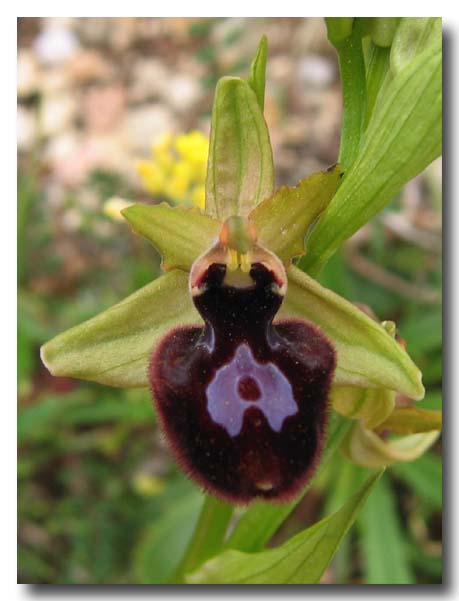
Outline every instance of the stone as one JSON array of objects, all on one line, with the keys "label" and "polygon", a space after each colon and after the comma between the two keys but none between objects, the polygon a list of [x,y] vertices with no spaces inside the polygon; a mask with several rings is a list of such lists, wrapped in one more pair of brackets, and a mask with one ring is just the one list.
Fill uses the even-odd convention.
[{"label": "stone", "polygon": [[185,74],[176,74],[167,80],[167,87],[164,99],[167,102],[179,113],[185,113],[198,102],[201,97],[201,89],[199,84],[196,79]]},{"label": "stone", "polygon": [[175,132],[176,126],[176,122],[170,110],[164,106],[159,104],[150,104],[129,110],[124,118],[123,127],[123,131],[128,145],[131,150],[136,153],[143,153],[149,155],[152,141],[158,136],[165,132]]},{"label": "stone", "polygon": [[270,80],[287,84],[291,81],[294,76],[294,63],[291,58],[287,54],[282,54],[276,56],[270,57],[269,64],[269,70],[267,71],[267,75]]},{"label": "stone", "polygon": [[169,76],[168,71],[162,61],[152,58],[143,58],[135,61],[132,72],[132,84],[129,91],[129,99],[134,102],[138,102],[150,99],[156,99],[164,95],[167,85],[167,80]]},{"label": "stone", "polygon": [[25,151],[30,150],[35,140],[36,134],[36,119],[33,111],[24,107],[19,106],[17,110],[17,146],[19,151]]},{"label": "stone", "polygon": [[67,60],[74,54],[79,47],[79,42],[74,32],[67,26],[58,21],[44,26],[34,41],[33,45],[34,51],[40,62],[51,65]]},{"label": "stone", "polygon": [[40,129],[42,134],[46,136],[52,136],[61,132],[71,126],[73,121],[77,117],[78,107],[77,99],[69,93],[57,93],[59,94],[48,95],[44,96],[41,107],[40,116]]},{"label": "stone", "polygon": [[99,51],[92,49],[80,49],[70,60],[68,66],[69,77],[73,85],[84,85],[96,81],[106,81],[115,75],[115,70],[112,65],[105,59]]},{"label": "stone", "polygon": [[124,113],[125,103],[125,93],[124,88],[120,85],[103,86],[90,88],[84,96],[83,105],[83,119],[87,130],[92,133],[97,132],[106,132],[113,131],[120,121]]},{"label": "stone", "polygon": [[50,69],[44,69],[41,74],[40,87],[41,94],[50,95],[61,92],[68,92],[71,87],[70,74],[69,70],[66,67],[66,65],[57,65]]},{"label": "stone", "polygon": [[304,86],[317,88],[318,89],[324,89],[330,86],[335,81],[336,75],[335,67],[331,61],[325,57],[317,54],[308,54],[298,60],[296,72],[296,77]]},{"label": "stone", "polygon": [[25,97],[30,95],[37,91],[40,85],[40,71],[36,60],[32,52],[28,49],[21,49],[18,51],[17,70],[17,92],[19,97]]}]

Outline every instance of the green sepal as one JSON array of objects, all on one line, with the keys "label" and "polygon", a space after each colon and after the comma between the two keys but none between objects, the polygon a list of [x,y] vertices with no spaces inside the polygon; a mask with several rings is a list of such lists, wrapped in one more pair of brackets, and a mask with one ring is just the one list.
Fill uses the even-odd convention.
[{"label": "green sepal", "polygon": [[264,108],[265,86],[266,67],[268,51],[268,43],[267,38],[264,34],[260,41],[256,54],[252,63],[248,82],[250,86],[256,94],[257,100],[262,112]]},{"label": "green sepal", "polygon": [[441,153],[442,137],[442,101],[441,42],[431,46],[404,67],[398,75],[391,80],[379,96],[357,157],[344,178],[336,194],[311,234],[308,243],[308,253],[303,264],[309,273],[316,274],[340,245],[366,223],[391,200],[404,184],[420,172]]},{"label": "green sepal", "polygon": [[163,275],[117,304],[91,319],[60,334],[44,345],[41,350],[42,360],[53,376],[71,377],[94,381],[107,385],[121,387],[148,387],[148,360],[155,346],[167,331],[178,325],[202,324],[202,320],[192,304],[188,290],[188,274],[175,270]]},{"label": "green sepal", "polygon": [[335,410],[342,415],[350,419],[361,419],[365,428],[372,429],[382,423],[390,416],[394,409],[395,405],[395,392],[384,388],[374,389],[368,389],[353,387],[333,387],[331,393],[331,399]]},{"label": "green sepal", "polygon": [[437,410],[429,410],[416,407],[397,407],[382,423],[378,424],[378,430],[388,430],[396,434],[405,435],[426,432],[437,431],[441,430],[442,424],[442,412]]},{"label": "green sepal", "polygon": [[328,205],[336,192],[343,173],[342,169],[338,164],[326,171],[318,172],[300,181],[296,187],[283,186],[276,191],[273,196],[263,202],[251,212],[249,218],[254,226],[260,243],[273,252],[287,265],[294,256],[304,255],[304,238],[310,226]]},{"label": "green sepal", "polygon": [[355,463],[363,467],[377,468],[390,465],[397,462],[404,462],[413,461],[423,454],[426,450],[432,446],[439,436],[439,431],[433,431],[414,434],[394,439],[384,440],[374,432],[363,427],[360,422],[356,422],[354,426],[348,433],[343,442],[342,450],[347,457]]},{"label": "green sepal", "polygon": [[172,207],[166,203],[156,205],[134,204],[121,211],[133,230],[151,242],[162,256],[162,268],[166,271],[176,268],[189,271],[194,260],[209,248],[218,236],[221,227],[221,223],[196,209],[188,209],[180,207]]},{"label": "green sepal", "polygon": [[333,385],[338,386],[356,386],[366,388],[385,388],[400,392],[411,398],[420,399],[425,395],[421,379],[421,373],[405,351],[380,324],[369,317],[355,306],[330,290],[323,287],[316,281],[292,265],[287,271],[289,283],[286,298],[279,313],[280,317],[296,316],[307,319],[319,326],[328,337],[337,351],[337,365]]},{"label": "green sepal", "polygon": [[228,550],[207,561],[201,568],[187,577],[186,582],[194,584],[315,584],[319,582],[344,537],[355,520],[370,493],[384,472],[380,471],[369,477],[360,490],[355,494],[336,512],[296,535],[280,546],[256,553],[247,553],[235,550]]},{"label": "green sepal", "polygon": [[391,69],[395,75],[398,73],[411,61],[417,56],[432,46],[438,45],[441,41],[442,35],[442,19],[438,17],[403,17],[401,20],[393,41],[390,53],[390,61]]},{"label": "green sepal", "polygon": [[254,207],[272,194],[274,185],[274,172],[271,147],[268,130],[255,92],[247,82],[241,79],[232,77],[223,77],[217,84],[212,115],[208,165],[206,184],[206,212],[222,221],[233,215],[247,216]]}]

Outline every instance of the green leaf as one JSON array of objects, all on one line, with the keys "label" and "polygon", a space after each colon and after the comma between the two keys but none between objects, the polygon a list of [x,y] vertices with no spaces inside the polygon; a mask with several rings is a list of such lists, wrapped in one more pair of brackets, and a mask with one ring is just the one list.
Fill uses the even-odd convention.
[{"label": "green leaf", "polygon": [[178,563],[191,537],[202,506],[202,496],[195,491],[168,504],[167,509],[159,515],[157,519],[147,526],[141,540],[135,549],[134,560],[134,566],[137,584],[165,584]]},{"label": "green leaf", "polygon": [[388,483],[383,479],[368,501],[358,518],[357,523],[359,530],[362,551],[361,555],[364,566],[364,580],[366,584],[409,584],[414,582],[405,552],[404,539],[398,519],[396,503]]},{"label": "green leaf", "polygon": [[267,37],[263,35],[259,44],[256,55],[252,63],[248,82],[250,86],[256,94],[257,100],[262,112],[264,108],[265,86],[266,62],[267,64],[268,44]]},{"label": "green leaf", "polygon": [[255,93],[248,83],[239,78],[223,77],[217,84],[212,115],[211,131],[206,188],[206,212],[222,221],[233,215],[247,216],[251,209],[272,194],[274,183],[274,173],[271,147],[267,127]]},{"label": "green leaf", "polygon": [[166,202],[156,205],[134,204],[123,210],[122,214],[130,224],[134,231],[144,237],[153,244],[162,256],[162,267],[165,271],[176,268],[189,271],[194,260],[208,249],[218,235],[221,227],[220,222],[194,209],[187,209],[179,207],[172,208]]},{"label": "green leaf", "polygon": [[189,324],[201,324],[202,320],[192,304],[188,290],[188,274],[175,270],[164,275],[97,316],[57,336],[43,346],[41,350],[42,361],[54,376],[65,376],[90,380],[113,386],[126,387],[141,387],[148,386],[147,368],[149,358],[154,347],[163,335],[174,326]]},{"label": "green leaf", "polygon": [[40,401],[20,410],[17,421],[17,430],[18,444],[24,444],[37,441],[42,442],[53,437],[57,430],[67,426],[91,425],[112,421],[129,424],[143,424],[147,420],[152,421],[154,413],[147,394],[145,399],[126,399],[122,402],[112,394],[105,397],[100,395],[100,391],[96,391],[83,387],[66,394],[64,403],[61,395],[51,395],[40,399]]},{"label": "green leaf", "polygon": [[294,501],[280,505],[259,501],[252,504],[239,520],[224,547],[249,552],[257,551],[263,548],[287,517],[293,510],[311,487],[315,480],[330,461],[341,442],[350,425],[349,421],[334,413],[333,413],[325,450],[322,459],[314,477],[308,483]]},{"label": "green leaf", "polygon": [[424,501],[434,509],[441,509],[442,505],[442,466],[441,457],[437,456],[432,453],[427,453],[410,463],[400,463],[394,464],[391,468],[391,472],[413,489],[418,497]]},{"label": "green leaf", "polygon": [[285,263],[289,263],[292,257],[304,254],[304,239],[309,227],[330,202],[338,187],[342,174],[342,168],[337,165],[328,170],[316,173],[300,181],[296,187],[283,186],[276,191],[273,196],[263,202],[251,212],[249,217],[255,228],[260,243],[273,252]]},{"label": "green leaf", "polygon": [[411,61],[418,55],[433,45],[437,44],[441,40],[442,32],[442,19],[438,17],[403,17],[401,20],[393,41],[390,54],[390,58],[391,68],[394,73],[398,73]]},{"label": "green leaf", "polygon": [[290,539],[279,547],[252,554],[234,550],[229,550],[208,561],[197,571],[186,578],[187,582],[197,584],[309,584],[318,583],[337,549],[382,473],[378,472],[369,478],[360,491],[353,496],[338,512],[324,519]]},{"label": "green leaf", "polygon": [[441,46],[439,42],[419,55],[404,68],[386,87],[383,95],[376,103],[371,121],[367,129],[356,160],[344,177],[339,189],[313,231],[308,241],[308,252],[304,264],[309,273],[316,274],[338,247],[368,221],[392,199],[402,186],[420,172],[441,153],[442,127],[442,97]]},{"label": "green leaf", "polygon": [[286,297],[279,315],[284,317],[295,316],[307,319],[318,325],[333,343],[337,352],[337,367],[334,379],[334,386],[356,386],[366,388],[385,388],[397,391],[415,399],[423,398],[424,390],[421,381],[421,373],[401,346],[386,332],[382,326],[346,300],[325,288],[294,266],[288,270],[289,283]]},{"label": "green leaf", "polygon": [[421,547],[416,539],[405,541],[406,549],[406,553],[409,557],[410,563],[415,569],[423,575],[423,581],[432,584],[437,584],[441,585],[443,581],[442,577],[443,573],[442,550],[441,545],[432,544],[432,548],[426,544],[426,548]]},{"label": "green leaf", "polygon": [[442,390],[436,390],[432,391],[428,391],[424,399],[416,405],[425,409],[438,410],[442,409]]}]

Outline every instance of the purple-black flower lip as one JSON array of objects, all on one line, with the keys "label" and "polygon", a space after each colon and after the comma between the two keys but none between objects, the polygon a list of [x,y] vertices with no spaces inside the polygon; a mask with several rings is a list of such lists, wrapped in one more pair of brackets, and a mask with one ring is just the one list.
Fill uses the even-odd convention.
[{"label": "purple-black flower lip", "polygon": [[[192,299],[206,324],[202,327],[179,327],[166,334],[151,357],[150,366],[150,385],[160,422],[173,454],[184,471],[207,491],[232,503],[246,504],[257,498],[281,502],[292,499],[312,474],[322,451],[328,416],[328,393],[336,361],[334,348],[317,327],[298,319],[282,320],[273,325],[273,320],[283,300],[273,272],[263,263],[253,264],[250,271],[251,286],[241,287],[225,285],[226,265],[214,262],[204,270],[200,290]],[[252,377],[260,394],[255,399],[245,398],[238,389],[242,377]]]},{"label": "purple-black flower lip", "polygon": [[[158,401],[160,397],[158,387],[154,385],[159,379],[158,361],[169,344],[171,339],[189,333],[190,327],[178,326],[163,338],[152,355],[150,363],[150,388],[156,409],[159,424],[166,442],[177,464],[183,472],[206,492],[234,505],[246,506],[258,499],[281,505],[293,500],[310,480],[314,474],[323,452],[331,410],[328,398],[333,373],[336,362],[336,353],[332,346],[329,347],[331,364],[330,371],[323,389],[327,400],[323,408],[318,426],[317,442],[313,456],[308,466],[289,488],[280,493],[272,494],[271,488],[264,490],[260,487],[257,494],[249,494],[243,495],[230,490],[216,489],[202,473],[196,469],[194,461],[184,452],[182,447],[177,440],[177,433]],[[321,331],[315,326],[309,322],[294,318],[281,320],[283,326],[293,328],[302,327],[307,323],[308,327],[323,339],[326,339]],[[249,408],[246,412],[245,417],[255,417],[256,408]],[[283,426],[287,425],[290,417],[286,417]],[[223,431],[223,426],[218,426]],[[260,480],[259,485],[264,483]]]}]

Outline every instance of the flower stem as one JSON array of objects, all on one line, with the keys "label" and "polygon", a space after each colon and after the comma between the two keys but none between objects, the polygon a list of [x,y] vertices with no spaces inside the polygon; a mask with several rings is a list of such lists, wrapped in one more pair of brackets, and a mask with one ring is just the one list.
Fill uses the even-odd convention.
[{"label": "flower stem", "polygon": [[183,583],[185,574],[194,570],[207,559],[213,555],[221,547],[228,524],[233,512],[233,507],[227,503],[221,501],[207,494],[198,521],[193,534],[183,558],[170,581],[172,583]]},{"label": "flower stem", "polygon": [[366,102],[366,75],[360,28],[356,23],[351,34],[335,45],[338,53],[342,87],[342,99],[343,107],[340,148],[338,162],[347,170],[351,166],[357,155],[364,123]]}]

